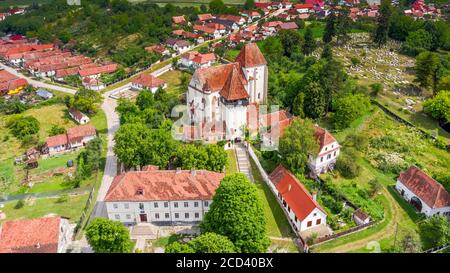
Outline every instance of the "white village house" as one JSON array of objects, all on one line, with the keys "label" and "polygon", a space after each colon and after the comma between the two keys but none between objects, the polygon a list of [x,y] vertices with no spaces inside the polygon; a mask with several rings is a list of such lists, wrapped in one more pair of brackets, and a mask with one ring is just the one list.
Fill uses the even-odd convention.
[{"label": "white village house", "polygon": [[2,223],[0,227],[0,253],[62,253],[66,251],[67,247],[71,242],[72,231],[68,219],[65,218],[59,217],[46,217],[34,219],[26,219],[7,221]]},{"label": "white village house", "polygon": [[196,70],[188,86],[187,99],[187,104],[191,125],[195,124],[210,123],[225,123],[226,135],[227,140],[243,138],[244,129],[247,124],[247,108],[249,104],[259,104],[266,100],[267,92],[268,70],[266,61],[256,44],[246,44],[237,57],[234,63],[220,65]]},{"label": "white village house", "polygon": [[435,215],[444,215],[450,218],[450,196],[443,186],[424,172],[415,166],[411,166],[408,170],[401,172],[397,180],[395,187],[402,197],[409,202],[421,213],[423,213],[428,217]]},{"label": "white village house", "polygon": [[78,124],[82,124],[83,125],[89,122],[90,121],[89,117],[85,114],[74,108],[70,108],[68,111],[69,114],[71,118],[75,120]]},{"label": "white village house", "polygon": [[216,57],[214,53],[210,53],[202,54],[198,52],[194,51],[193,51],[183,54],[180,60],[180,64],[185,67],[194,69],[210,67],[216,60]]},{"label": "white village house", "polygon": [[280,165],[271,173],[269,177],[276,189],[277,196],[281,201],[285,210],[287,211],[290,220],[297,232],[303,232],[310,229],[323,229],[327,230],[326,223],[327,214],[325,212],[316,201],[316,195],[311,195],[296,177],[289,171],[281,165]]},{"label": "white village house", "polygon": [[319,146],[319,150],[317,156],[310,155],[308,162],[308,166],[311,171],[311,176],[314,177],[326,172],[334,169],[338,155],[339,157],[340,150],[340,145],[332,135],[325,129],[315,124],[315,137],[318,142]]},{"label": "white village house", "polygon": [[153,93],[155,93],[160,87],[164,89],[165,88],[167,87],[167,83],[165,81],[150,74],[143,74],[138,77],[132,81],[132,89],[140,90],[145,89],[147,89]]},{"label": "white village house", "polygon": [[66,134],[61,134],[53,136],[48,137],[46,142],[42,150],[43,153],[51,156],[57,154],[62,153],[85,146],[87,143],[96,137],[96,130],[94,126],[88,125],[81,125],[76,127],[70,128],[68,129]]},{"label": "white village house", "polygon": [[143,171],[132,171],[121,174],[115,177],[106,195],[105,199],[108,218],[129,225],[148,222],[164,224],[169,225],[179,223],[195,223],[201,221],[204,215],[209,209],[214,194],[225,174],[202,170],[159,170],[155,165],[148,169]]}]

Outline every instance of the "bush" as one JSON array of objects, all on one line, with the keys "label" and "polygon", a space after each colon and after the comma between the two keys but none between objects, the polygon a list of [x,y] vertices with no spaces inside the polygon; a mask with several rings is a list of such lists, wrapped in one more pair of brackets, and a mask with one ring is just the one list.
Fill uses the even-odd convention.
[{"label": "bush", "polygon": [[336,167],[343,177],[351,179],[356,177],[359,175],[360,171],[360,166],[355,163],[355,158],[345,155],[343,155],[337,160]]},{"label": "bush", "polygon": [[342,210],[342,204],[334,198],[329,195],[321,195],[320,198],[321,203],[327,208],[334,214],[339,214]]},{"label": "bush", "polygon": [[14,209],[20,209],[24,207],[25,205],[25,201],[22,199],[20,199],[16,204],[14,207]]},{"label": "bush", "polygon": [[8,123],[8,126],[11,130],[14,136],[15,136],[20,139],[22,139],[26,136],[31,135],[33,135],[39,132],[40,125],[38,120],[35,118],[31,116],[24,116],[26,117],[18,116],[20,117],[15,117],[11,119]]},{"label": "bush", "polygon": [[407,162],[402,158],[400,154],[395,152],[393,153],[380,152],[375,156],[375,160],[378,162],[378,168],[384,172],[398,174],[403,170],[407,168],[408,166]]},{"label": "bush", "polygon": [[68,202],[69,198],[69,195],[68,194],[64,194],[62,195],[58,198],[56,202],[59,203],[63,203]]}]

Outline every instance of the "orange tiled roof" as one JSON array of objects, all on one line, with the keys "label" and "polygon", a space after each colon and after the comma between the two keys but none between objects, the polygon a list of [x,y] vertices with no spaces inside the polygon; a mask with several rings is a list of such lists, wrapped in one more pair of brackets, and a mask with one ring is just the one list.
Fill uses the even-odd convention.
[{"label": "orange tiled roof", "polygon": [[220,95],[226,99],[231,101],[234,100],[245,99],[249,97],[248,93],[247,92],[243,83],[243,77],[241,73],[236,66],[234,66],[229,74],[227,79],[223,87],[220,92]]},{"label": "orange tiled roof", "polygon": [[0,231],[0,253],[56,253],[58,250],[59,236],[61,217],[44,217],[44,218],[20,220],[8,221],[3,223]]},{"label": "orange tiled roof", "polygon": [[293,211],[298,219],[302,221],[316,208],[320,210],[325,213],[325,212],[320,206],[312,197],[307,190],[297,178],[288,170],[281,165],[279,165],[269,176],[270,179],[289,206]]},{"label": "orange tiled roof", "polygon": [[[162,170],[153,170],[149,171],[133,171],[125,173],[115,177],[105,197],[105,202],[122,201],[156,201],[179,200],[211,200],[224,175],[223,173],[214,172],[202,170],[198,170],[194,173],[190,171]],[[138,194],[138,189],[142,190],[142,194]]]},{"label": "orange tiled roof", "polygon": [[147,87],[152,88],[161,86],[165,84],[165,81],[154,76],[150,74],[142,74],[134,80],[133,79],[132,83],[141,85]]},{"label": "orange tiled roof", "polygon": [[235,61],[241,64],[241,66],[245,67],[245,68],[249,67],[253,67],[261,65],[265,65],[268,63],[267,62],[263,55],[256,44],[254,43],[247,43],[241,50]]},{"label": "orange tiled roof", "polygon": [[315,125],[314,130],[315,128],[315,133],[314,133],[320,147],[320,150],[325,146],[330,144],[337,141],[336,140],[326,129],[324,129],[317,125]]}]

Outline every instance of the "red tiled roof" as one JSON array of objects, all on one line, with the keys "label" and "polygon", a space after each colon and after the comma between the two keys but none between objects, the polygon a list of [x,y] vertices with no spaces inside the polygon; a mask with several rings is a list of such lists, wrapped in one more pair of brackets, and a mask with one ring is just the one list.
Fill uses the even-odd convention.
[{"label": "red tiled roof", "polygon": [[280,21],[269,21],[271,22],[266,22],[261,26],[269,28],[272,27],[276,27],[282,24],[282,22]]},{"label": "red tiled roof", "polygon": [[315,209],[317,208],[325,213],[325,212],[316,201],[314,201],[312,197],[306,189],[298,179],[289,171],[280,164],[269,176],[270,179],[289,206],[293,211],[298,219],[302,221]]},{"label": "red tiled roof", "polygon": [[46,143],[48,148],[52,147],[55,147],[63,145],[67,145],[68,143],[68,139],[66,134],[59,134],[61,135],[57,135],[48,137]]},{"label": "red tiled roof", "polygon": [[155,52],[160,54],[163,55],[163,53],[167,50],[164,46],[160,45],[152,45],[154,46],[149,46],[144,49],[148,52]]},{"label": "red tiled roof", "polygon": [[96,128],[91,125],[82,125],[77,127],[69,128],[67,131],[67,137],[69,142],[78,141],[85,137],[90,136],[95,136],[96,134]]},{"label": "red tiled roof", "polygon": [[142,74],[134,80],[131,82],[134,84],[136,84],[144,86],[150,88],[158,87],[164,85],[165,83],[165,81],[154,76],[150,74]]},{"label": "red tiled roof", "polygon": [[[201,68],[196,70],[194,74],[198,79],[203,86],[203,91],[207,91],[214,92],[222,90],[223,87],[228,77],[234,66],[239,66],[239,63],[233,63],[231,64],[226,64],[205,68]],[[246,85],[245,79],[243,79],[245,82]]]},{"label": "red tiled roof", "polygon": [[297,9],[313,9],[314,7],[314,5],[312,4],[298,4],[294,5],[294,8]]},{"label": "red tiled roof", "polygon": [[2,224],[0,235],[0,253],[56,253],[58,250],[59,237],[61,217],[44,217],[44,218],[20,220],[8,221]]},{"label": "red tiled roof", "polygon": [[220,90],[220,95],[226,99],[227,100],[234,100],[245,99],[249,97],[248,93],[247,92],[243,83],[243,77],[242,75],[236,66],[233,66],[231,73],[229,74],[227,79],[221,91]]},{"label": "red tiled roof", "polygon": [[85,115],[78,110],[74,108],[71,108],[68,110],[70,114],[74,117],[75,120],[80,121]]},{"label": "red tiled roof", "polygon": [[193,28],[195,30],[203,32],[210,34],[215,34],[213,33],[217,30],[214,28],[203,25],[194,25]]},{"label": "red tiled roof", "polygon": [[[198,170],[194,173],[190,171],[164,170],[155,170],[151,171],[133,171],[125,173],[115,177],[105,197],[105,202],[122,201],[144,201],[195,200],[211,200],[224,175],[223,173],[214,172],[202,170]],[[143,191],[142,195],[137,193],[138,189]]]},{"label": "red tiled roof", "polygon": [[241,66],[245,67],[245,68],[249,67],[253,67],[261,65],[265,65],[268,63],[267,62],[263,55],[256,44],[254,43],[247,43],[241,50],[235,61],[241,64]]},{"label": "red tiled roof", "polygon": [[282,23],[279,27],[281,29],[287,30],[290,29],[298,29],[298,27],[296,23],[294,22],[284,22],[286,23]]},{"label": "red tiled roof", "polygon": [[106,65],[97,67],[88,68],[80,70],[79,73],[80,76],[83,77],[99,74],[106,73],[112,73],[116,71],[118,66],[117,64],[108,64],[110,65]]},{"label": "red tiled roof", "polygon": [[207,14],[198,14],[197,17],[198,15],[198,20],[201,21],[211,20],[215,18],[210,14],[209,13]]},{"label": "red tiled roof", "polygon": [[330,144],[337,141],[336,140],[326,129],[324,129],[317,125],[315,125],[314,130],[315,128],[315,133],[314,133],[320,147],[320,150],[325,146]]},{"label": "red tiled roof", "polygon": [[216,59],[216,57],[214,53],[210,53],[202,54],[195,51],[191,52],[189,52],[185,54],[182,56],[183,58],[191,60],[196,63],[200,64],[204,64],[209,62],[210,61],[215,61]]},{"label": "red tiled roof", "polygon": [[409,169],[404,172],[400,173],[398,180],[407,188],[417,196],[431,208],[441,208],[445,207],[450,206],[450,196],[443,186],[424,172],[415,166],[411,166]]},{"label": "red tiled roof", "polygon": [[237,23],[244,18],[242,16],[232,15],[219,15],[218,18],[222,20],[231,21]]},{"label": "red tiled roof", "polygon": [[172,19],[173,23],[178,24],[182,24],[186,23],[186,20],[184,16],[173,16]]},{"label": "red tiled roof", "polygon": [[58,69],[56,72],[56,78],[63,78],[69,76],[73,76],[78,74],[79,68],[77,67],[72,67],[74,68]]}]

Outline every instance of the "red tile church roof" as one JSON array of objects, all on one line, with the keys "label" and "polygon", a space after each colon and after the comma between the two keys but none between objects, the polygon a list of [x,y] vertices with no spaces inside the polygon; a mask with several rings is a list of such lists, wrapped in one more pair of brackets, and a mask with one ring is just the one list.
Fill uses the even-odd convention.
[{"label": "red tile church roof", "polygon": [[241,66],[245,67],[245,68],[249,67],[253,67],[261,65],[265,65],[268,63],[267,62],[263,55],[256,44],[254,43],[249,43],[244,46],[241,50],[235,61],[241,64]]}]

